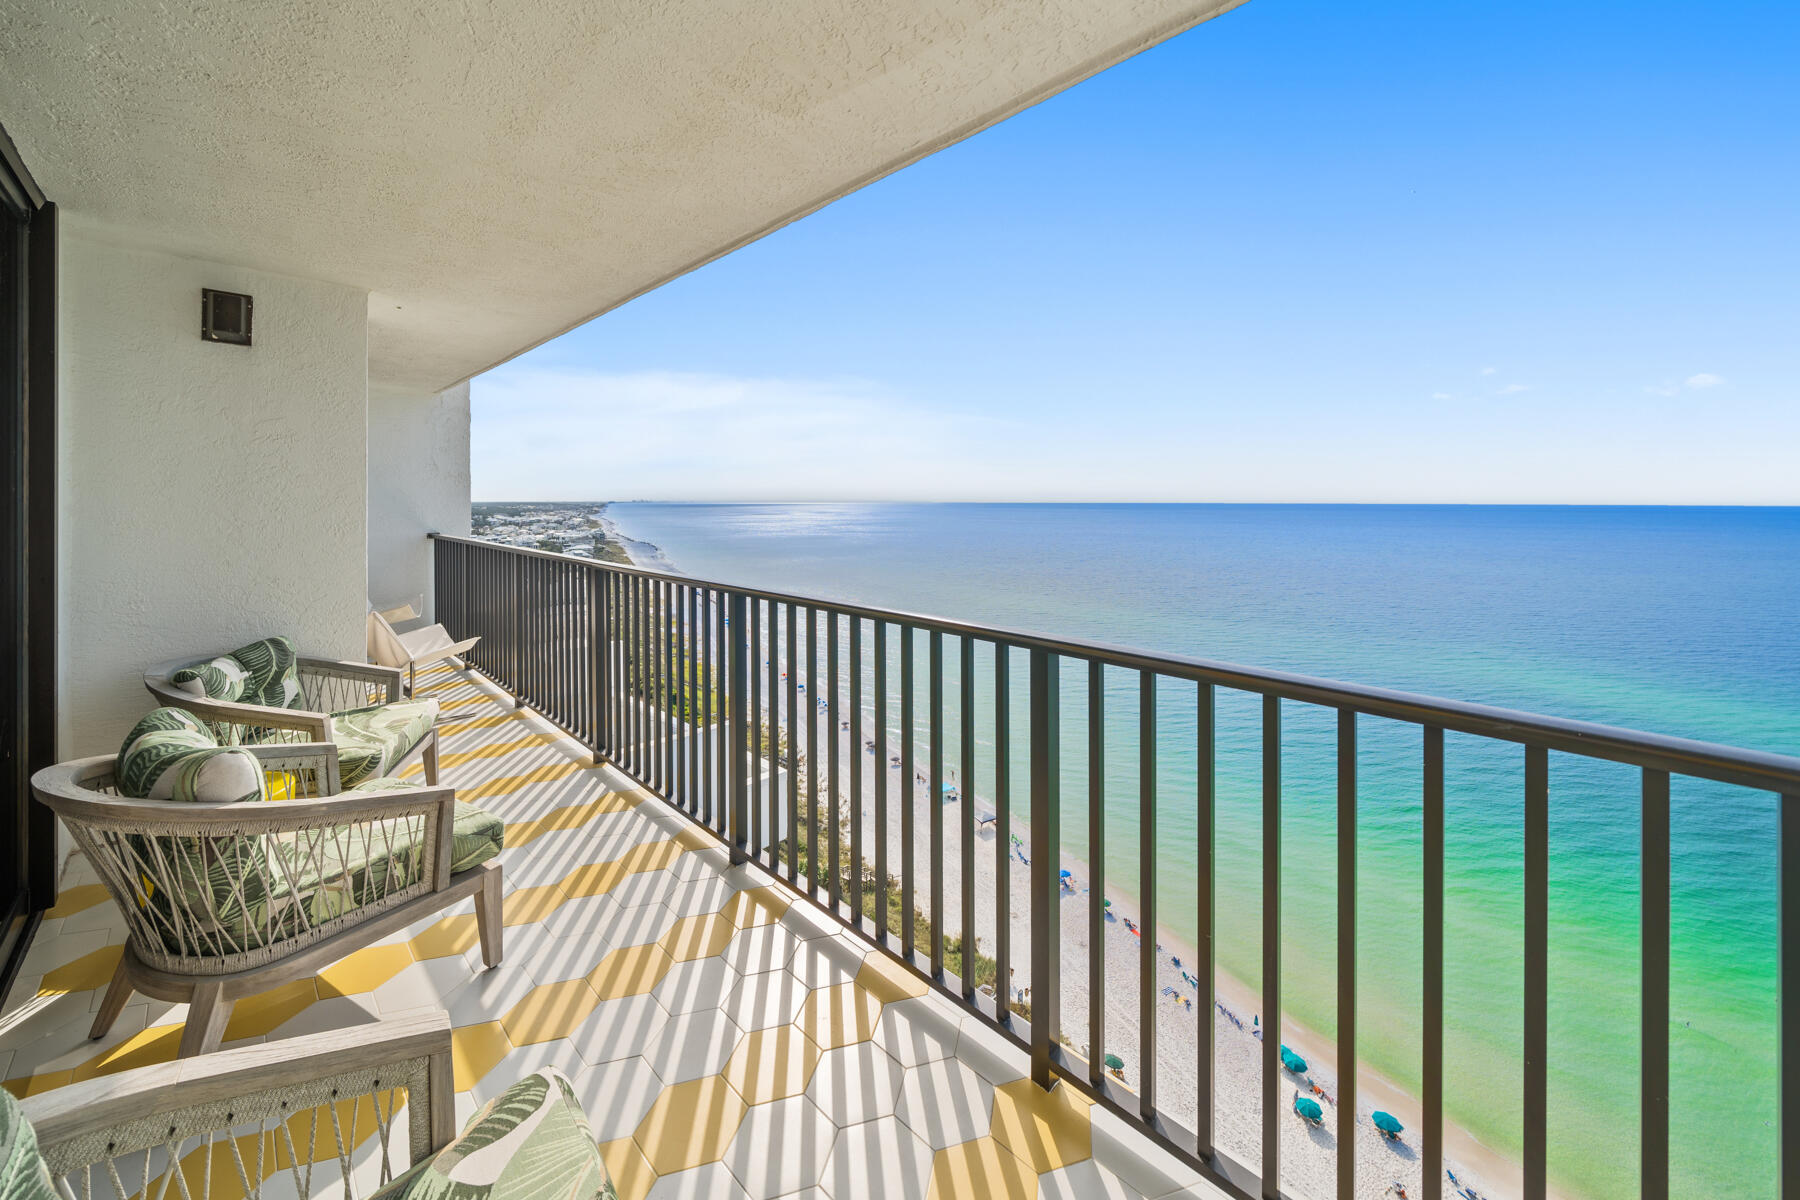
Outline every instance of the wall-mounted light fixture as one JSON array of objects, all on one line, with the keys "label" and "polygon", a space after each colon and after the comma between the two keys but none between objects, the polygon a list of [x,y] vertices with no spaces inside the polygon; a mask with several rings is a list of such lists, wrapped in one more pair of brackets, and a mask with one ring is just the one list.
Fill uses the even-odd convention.
[{"label": "wall-mounted light fixture", "polygon": [[246,346],[251,345],[252,318],[253,301],[252,296],[202,288],[202,338],[209,341]]}]

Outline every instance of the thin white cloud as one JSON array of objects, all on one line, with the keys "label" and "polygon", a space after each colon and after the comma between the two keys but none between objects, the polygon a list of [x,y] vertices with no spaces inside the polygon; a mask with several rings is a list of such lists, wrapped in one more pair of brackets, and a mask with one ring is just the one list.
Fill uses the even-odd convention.
[{"label": "thin white cloud", "polygon": [[1726,382],[1722,377],[1708,373],[1699,373],[1688,377],[1685,381],[1685,386],[1692,389],[1707,389],[1722,386]]},{"label": "thin white cloud", "polygon": [[1480,374],[1484,376],[1491,376],[1497,373],[1497,367],[1493,366],[1485,366],[1480,369]]}]

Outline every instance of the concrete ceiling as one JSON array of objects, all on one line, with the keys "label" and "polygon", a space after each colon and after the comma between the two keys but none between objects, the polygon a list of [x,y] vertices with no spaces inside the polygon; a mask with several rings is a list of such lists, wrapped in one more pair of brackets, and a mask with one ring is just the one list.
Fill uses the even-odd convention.
[{"label": "concrete ceiling", "polygon": [[369,368],[372,385],[436,391],[472,376],[1236,4],[1243,0],[568,0],[386,0],[0,0],[0,117],[50,200],[133,242],[176,253],[355,285],[370,291]]}]

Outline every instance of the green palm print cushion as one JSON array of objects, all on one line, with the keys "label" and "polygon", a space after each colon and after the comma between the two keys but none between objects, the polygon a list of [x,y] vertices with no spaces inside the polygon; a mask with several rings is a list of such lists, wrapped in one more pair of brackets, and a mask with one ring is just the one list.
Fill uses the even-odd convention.
[{"label": "green palm print cushion", "polygon": [[232,655],[223,655],[179,669],[171,675],[171,682],[180,689],[197,698],[207,698],[234,702],[242,700],[248,676],[242,665]]},{"label": "green palm print cushion", "polygon": [[240,665],[246,676],[240,700],[245,703],[289,709],[306,707],[297,669],[298,655],[290,639],[278,636],[265,639],[237,649],[228,656]]},{"label": "green palm print cushion", "polygon": [[211,732],[200,721],[183,709],[164,707],[152,711],[135,725],[123,741],[115,766],[115,783],[122,795],[137,798],[205,803],[247,802],[268,799],[266,777],[259,760],[246,750],[220,747]]},{"label": "green palm print cushion", "polygon": [[456,1139],[426,1162],[412,1167],[374,1195],[370,1200],[617,1200],[617,1195],[586,1118],[567,1078],[551,1067],[526,1075],[480,1109]]},{"label": "green palm print cushion", "polygon": [[386,774],[430,732],[438,718],[438,703],[433,699],[395,702],[332,714],[332,740],[338,746],[340,775],[343,786],[351,787],[367,779]]},{"label": "green palm print cushion", "polygon": [[26,1120],[16,1099],[6,1089],[0,1089],[0,1196],[8,1200],[60,1200],[40,1153],[34,1131]]}]

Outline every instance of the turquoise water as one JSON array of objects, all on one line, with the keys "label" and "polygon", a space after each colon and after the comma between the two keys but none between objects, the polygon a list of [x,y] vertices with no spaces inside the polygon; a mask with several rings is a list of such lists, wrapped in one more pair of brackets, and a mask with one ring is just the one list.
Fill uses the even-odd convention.
[{"label": "turquoise water", "polygon": [[[679,569],[707,578],[1233,661],[1787,753],[1800,752],[1800,510],[1354,506],[692,505],[630,503],[609,510],[626,534],[656,544]],[[1673,794],[1672,1178],[1676,1194],[1774,1195],[1776,1046],[1775,800],[1770,795],[1676,779]],[[1550,1167],[1561,1188],[1595,1198],[1637,1193],[1638,776],[1625,768],[1551,756]],[[1491,1144],[1517,1153],[1519,1134],[1522,768],[1518,750],[1447,735],[1447,1094],[1451,1117]],[[1419,1077],[1419,732],[1365,719],[1359,730],[1360,1052],[1364,1062],[1410,1088]],[[1335,716],[1293,704],[1284,708],[1284,991],[1290,1017],[1331,1035],[1335,1001]],[[1253,987],[1260,977],[1260,763],[1256,698],[1219,694],[1219,964]],[[1159,905],[1164,921],[1193,937],[1193,695],[1167,682],[1159,696]],[[1108,885],[1134,880],[1137,813],[1135,678],[1108,677]],[[1065,674],[1065,842],[1085,855],[1085,680]]]}]

